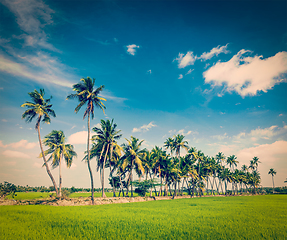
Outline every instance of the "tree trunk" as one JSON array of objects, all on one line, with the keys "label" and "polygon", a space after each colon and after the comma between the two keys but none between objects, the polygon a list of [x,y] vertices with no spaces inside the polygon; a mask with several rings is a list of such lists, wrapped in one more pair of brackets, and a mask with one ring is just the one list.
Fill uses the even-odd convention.
[{"label": "tree trunk", "polygon": [[162,176],[160,176],[160,183],[161,181],[160,186],[160,190],[159,195],[163,196],[162,195]]},{"label": "tree trunk", "polygon": [[130,177],[131,191],[131,197],[133,197],[133,191],[132,178],[132,169],[131,167]]},{"label": "tree trunk", "polygon": [[168,196],[168,188],[167,179],[165,175],[165,191],[164,196]]},{"label": "tree trunk", "polygon": [[275,193],[274,188],[274,178],[272,174],[272,176],[273,188],[273,195]]},{"label": "tree trunk", "polygon": [[62,195],[61,191],[62,185],[62,180],[61,165],[61,158],[62,158],[60,155],[59,164],[59,194],[60,198]]},{"label": "tree trunk", "polygon": [[106,196],[104,190],[104,175],[105,167],[106,159],[109,149],[109,145],[108,143],[107,147],[104,159],[103,165],[102,169],[103,167],[102,172],[102,197],[105,198]]},{"label": "tree trunk", "polygon": [[40,124],[38,124],[37,129],[38,132],[38,136],[40,147],[42,154],[46,169],[47,172],[52,182],[56,192],[56,195],[59,196],[58,188],[56,183],[51,172],[47,163],[46,157],[45,157],[43,148],[41,140],[40,129]]},{"label": "tree trunk", "polygon": [[89,172],[91,181],[91,191],[92,195],[91,196],[92,203],[94,206],[94,187],[93,176],[90,164],[90,151],[89,147],[90,139],[90,113],[88,113],[88,134],[87,147],[88,157],[87,161],[88,167]]}]

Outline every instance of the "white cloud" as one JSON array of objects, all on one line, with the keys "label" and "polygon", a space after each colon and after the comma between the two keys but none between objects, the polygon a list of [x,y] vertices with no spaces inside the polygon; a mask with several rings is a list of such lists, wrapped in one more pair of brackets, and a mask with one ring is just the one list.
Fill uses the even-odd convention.
[{"label": "white cloud", "polygon": [[14,38],[23,39],[25,40],[25,45],[29,46],[45,48],[54,51],[58,51],[53,45],[47,42],[47,35],[43,29],[47,25],[53,24],[52,18],[53,10],[41,0],[24,0],[20,1],[12,0],[4,0],[0,2],[2,2],[15,16],[17,20],[18,25],[24,33],[19,36],[14,36]]},{"label": "white cloud", "polygon": [[152,71],[150,70],[148,70],[147,73],[152,74]]},{"label": "white cloud", "polygon": [[192,51],[190,51],[185,54],[185,55],[181,53],[179,53],[178,57],[173,60],[174,61],[178,61],[178,68],[183,68],[189,65],[193,65],[197,58],[198,57],[194,56]]},{"label": "white cloud", "polygon": [[279,117],[283,116],[283,114],[279,114]]},{"label": "white cloud", "polygon": [[237,135],[233,137],[235,143],[236,142],[245,141],[247,140],[256,141],[260,139],[264,139],[266,140],[271,139],[278,136],[283,135],[287,133],[287,125],[286,125],[282,127],[278,127],[277,125],[273,125],[273,126],[265,128],[263,128],[263,129],[259,127],[256,129],[252,130],[248,133],[242,132]]},{"label": "white cloud", "polygon": [[69,136],[68,138],[68,142],[71,144],[87,144],[87,142],[88,132],[86,131],[82,131],[75,133]]},{"label": "white cloud", "polygon": [[287,152],[287,141],[277,141],[271,144],[265,144],[254,147],[242,149],[237,153],[237,157],[243,161],[243,165],[245,163],[249,163],[255,155],[256,156],[258,157],[261,163],[266,164],[271,167],[274,163],[274,162],[280,159],[284,161],[284,156],[286,156]]},{"label": "white cloud", "polygon": [[181,73],[178,78],[178,79],[182,79],[183,77],[183,75]]},{"label": "white cloud", "polygon": [[[184,129],[182,129],[178,131],[177,134],[180,134],[186,136],[193,134],[191,135],[196,135],[199,133],[195,131],[187,131],[186,133]],[[170,130],[169,133],[172,133]]]},{"label": "white cloud", "polygon": [[7,147],[16,148],[16,149],[19,148],[31,149],[35,147],[38,144],[34,142],[29,143],[27,140],[25,140],[23,139],[18,142],[8,144],[4,145],[2,141],[0,141],[0,147],[7,148]]},{"label": "white cloud", "polygon": [[138,48],[140,47],[134,44],[133,44],[131,45],[126,46],[127,48],[127,52],[132,55],[135,55],[136,49],[137,48]]},{"label": "white cloud", "polygon": [[227,135],[227,133],[224,133],[224,135],[217,135],[211,136],[211,138],[216,139],[220,141],[224,140],[225,139],[229,138]]},{"label": "white cloud", "polygon": [[224,45],[226,46],[221,46],[220,48],[220,45],[219,45],[211,50],[210,52],[204,52],[199,58],[205,61],[206,60],[211,59],[214,55],[218,56],[220,53],[224,53],[226,54],[230,52],[227,49],[227,45],[229,44]]},{"label": "white cloud", "polygon": [[213,86],[219,86],[226,85],[225,91],[229,92],[234,91],[243,97],[247,95],[256,95],[259,91],[267,92],[270,88],[271,90],[274,85],[287,80],[282,74],[287,73],[287,52],[279,52],[274,56],[264,59],[263,60],[263,56],[246,57],[242,56],[250,51],[242,49],[227,62],[218,62],[213,66],[203,73],[205,79],[205,83],[209,83]]},{"label": "white cloud", "polygon": [[190,69],[185,75],[191,74],[194,70],[195,69]]},{"label": "white cloud", "polygon": [[6,119],[2,119],[2,122],[7,122],[7,120]]},{"label": "white cloud", "polygon": [[150,122],[149,124],[141,126],[140,128],[133,128],[132,132],[144,132],[149,131],[152,127],[156,127],[155,123],[154,125],[153,122]]},{"label": "white cloud", "polygon": [[30,56],[20,57],[18,54],[18,58],[20,58],[23,63],[19,63],[11,60],[0,54],[0,71],[5,72],[12,75],[27,78],[33,80],[37,82],[48,84],[55,84],[61,86],[67,87],[71,87],[72,83],[67,79],[67,74],[70,75],[71,79],[76,79],[76,77],[63,71],[62,69],[67,69],[64,65],[60,63],[54,58],[50,57],[46,54],[38,53],[38,56]]},{"label": "white cloud", "polygon": [[18,151],[6,150],[2,153],[2,154],[7,157],[12,158],[30,158],[30,156],[24,153]]}]

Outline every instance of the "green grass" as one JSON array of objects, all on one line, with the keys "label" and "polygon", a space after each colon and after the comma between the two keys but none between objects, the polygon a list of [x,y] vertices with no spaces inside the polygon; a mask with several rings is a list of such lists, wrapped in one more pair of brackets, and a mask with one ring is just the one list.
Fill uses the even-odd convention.
[{"label": "green grass", "polygon": [[[17,192],[15,197],[13,199],[10,195],[5,198],[8,199],[23,200],[40,199],[44,199],[49,198],[52,193],[46,192]],[[75,198],[84,197],[84,198],[92,196],[90,192],[77,192],[69,195],[69,198]],[[99,192],[95,192],[94,195],[95,199],[97,197],[101,197],[103,193]],[[113,193],[111,192],[107,192],[105,193],[107,197],[113,197]],[[133,196],[136,197],[139,195],[137,193],[133,193]],[[118,193],[116,193],[116,196],[118,196]],[[129,197],[131,194],[132,193],[129,193]],[[55,197],[55,194],[54,195]],[[122,194],[121,195],[122,197]]]},{"label": "green grass", "polygon": [[214,197],[157,201],[107,205],[91,206],[58,207],[41,205],[33,206],[0,206],[0,239],[7,239],[287,239],[287,195],[266,195],[259,196]]},{"label": "green grass", "polygon": [[11,196],[7,196],[6,199],[25,200],[36,199],[42,199],[49,198],[49,196],[53,193],[45,192],[16,192],[16,195],[13,199]]}]

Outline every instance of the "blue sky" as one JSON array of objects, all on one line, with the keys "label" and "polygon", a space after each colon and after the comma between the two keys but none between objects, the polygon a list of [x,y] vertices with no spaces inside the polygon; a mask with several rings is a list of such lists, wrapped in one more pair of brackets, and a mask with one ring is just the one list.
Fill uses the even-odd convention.
[{"label": "blue sky", "polygon": [[[101,1],[74,1],[0,0],[0,110],[1,114],[0,135],[0,182],[7,181],[22,185],[51,185],[40,158],[35,123],[27,124],[20,118],[23,111],[19,106],[29,99],[27,93],[44,87],[47,97],[53,96],[52,103],[57,116],[50,125],[42,125],[42,138],[52,130],[63,130],[68,141],[74,145],[78,155],[72,167],[63,171],[63,186],[90,187],[87,166],[81,160],[86,147],[86,121],[82,120],[83,112],[73,113],[77,102],[64,100],[72,90],[71,86],[84,77],[96,78],[97,86],[106,85],[102,95],[107,99],[105,115],[98,109],[91,126],[96,126],[101,119],[114,119],[123,134],[120,144],[132,135],[145,140],[144,147],[162,146],[165,139],[179,133],[184,135],[189,145],[201,150],[207,155],[214,156],[221,150],[226,156],[234,154],[238,157],[239,165],[246,164],[256,155],[261,161],[259,169],[264,187],[273,185],[267,171],[273,167],[277,172],[275,184],[282,187],[287,176],[287,97],[287,26],[286,1]],[[100,187],[95,162],[92,161],[96,186]],[[53,173],[57,179],[57,168]]]}]

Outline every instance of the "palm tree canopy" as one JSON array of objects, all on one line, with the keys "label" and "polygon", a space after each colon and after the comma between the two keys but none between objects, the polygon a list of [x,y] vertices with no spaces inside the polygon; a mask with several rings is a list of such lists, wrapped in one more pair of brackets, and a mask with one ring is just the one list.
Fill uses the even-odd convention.
[{"label": "palm tree canopy", "polygon": [[174,150],[175,150],[177,155],[181,154],[180,153],[180,149],[182,148],[186,150],[187,152],[189,148],[187,144],[188,144],[188,142],[183,140],[185,136],[179,134],[175,136],[174,141]]},{"label": "palm tree canopy", "polygon": [[216,156],[217,161],[221,163],[225,161],[226,158],[222,152],[219,152]]},{"label": "palm tree canopy", "polygon": [[51,109],[52,105],[50,104],[49,104],[52,97],[51,97],[47,99],[44,98],[45,93],[44,89],[40,89],[40,93],[36,89],[32,92],[28,93],[31,98],[31,102],[26,101],[25,103],[20,106],[29,108],[22,114],[22,119],[25,119],[26,122],[31,122],[34,118],[38,116],[35,128],[37,129],[41,121],[45,123],[50,124],[51,121],[50,116],[56,117],[55,111]]},{"label": "palm tree canopy", "polygon": [[145,156],[145,149],[141,150],[140,151],[140,147],[144,140],[138,141],[140,140],[136,138],[132,136],[131,135],[131,140],[126,139],[128,143],[123,145],[123,148],[125,153],[123,157],[123,164],[122,168],[124,169],[127,167],[131,169],[134,167],[134,164],[138,165],[139,170],[143,173],[145,172],[144,168],[142,165],[142,160]]},{"label": "palm tree canopy", "polygon": [[[121,155],[122,149],[117,143],[116,140],[121,139],[119,138],[123,135],[119,133],[121,132],[121,130],[117,130],[117,124],[114,123],[114,119],[110,120],[101,120],[100,127],[95,127],[92,129],[96,134],[97,135],[93,135],[92,140],[94,143],[91,150],[91,158],[95,157],[96,155],[98,158],[98,168],[102,167],[104,155],[107,152],[108,159],[110,160],[110,163],[113,162],[117,161]],[[87,155],[86,157],[83,159],[87,159]]]},{"label": "palm tree canopy", "polygon": [[171,155],[173,153],[174,149],[174,144],[175,142],[173,141],[175,140],[169,137],[164,143],[165,150],[166,149],[170,149]]},{"label": "palm tree canopy", "polygon": [[103,85],[95,89],[95,79],[91,79],[90,77],[85,78],[82,78],[79,83],[73,85],[73,89],[76,93],[68,95],[66,99],[72,99],[77,98],[80,103],[79,103],[75,109],[76,114],[81,108],[81,107],[87,103],[87,107],[84,114],[83,118],[84,118],[89,114],[91,114],[93,119],[94,117],[94,108],[96,107],[102,109],[104,113],[105,106],[102,101],[106,101],[106,99],[98,96],[105,86]]},{"label": "palm tree canopy", "polygon": [[[66,164],[68,168],[71,167],[72,162],[74,157],[78,156],[77,155],[72,144],[65,144],[65,136],[63,132],[64,131],[60,131],[54,130],[52,132],[45,136],[44,140],[44,144],[48,147],[50,147],[45,151],[44,152],[45,156],[49,155],[50,154],[48,161],[52,161],[52,167],[54,168],[58,166],[61,158],[63,156],[65,160]],[[40,154],[40,157],[42,157],[42,154]]]},{"label": "palm tree canopy", "polygon": [[277,174],[277,172],[272,168],[271,168],[268,173],[269,174],[271,174],[273,176]]}]

